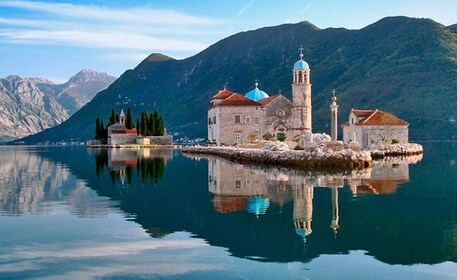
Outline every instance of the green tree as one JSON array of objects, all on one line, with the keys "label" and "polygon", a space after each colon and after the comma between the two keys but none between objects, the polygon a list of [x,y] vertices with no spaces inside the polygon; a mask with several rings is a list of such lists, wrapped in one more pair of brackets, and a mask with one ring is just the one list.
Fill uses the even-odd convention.
[{"label": "green tree", "polygon": [[95,129],[95,139],[98,140],[100,139],[100,134],[101,130],[100,123],[100,118],[98,117],[96,118]]},{"label": "green tree", "polygon": [[140,122],[138,118],[136,121],[137,135],[138,137],[140,134]]},{"label": "green tree", "polygon": [[154,116],[151,112],[151,114],[149,114],[148,125],[148,134],[149,136],[153,136],[155,131],[155,127],[156,125]]},{"label": "green tree", "polygon": [[147,112],[143,111],[141,115],[140,127],[141,135],[143,136],[147,136],[148,126],[148,116]]},{"label": "green tree", "polygon": [[127,129],[131,129],[135,128],[135,126],[132,113],[131,108],[128,108],[128,110],[126,118],[126,124],[125,124]]},{"label": "green tree", "polygon": [[114,107],[111,112],[111,115],[109,119],[109,125],[112,125],[116,123],[117,121],[118,123],[118,117],[116,113]]}]

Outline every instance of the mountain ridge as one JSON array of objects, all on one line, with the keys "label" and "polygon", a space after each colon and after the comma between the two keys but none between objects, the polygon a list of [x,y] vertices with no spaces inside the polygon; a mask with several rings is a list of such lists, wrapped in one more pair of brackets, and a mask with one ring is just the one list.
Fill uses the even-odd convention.
[{"label": "mountain ridge", "polygon": [[[115,77],[105,79],[108,74],[89,70],[83,70],[74,76],[66,83],[58,85],[47,79],[34,77],[24,78],[17,75],[10,75],[5,78],[0,78],[0,142],[4,142],[9,141],[29,135],[57,125],[67,119],[73,112],[81,107],[86,103],[100,90],[107,87]],[[67,101],[66,105],[63,101]]]},{"label": "mountain ridge", "polygon": [[457,135],[457,127],[452,120],[457,118],[456,106],[447,106],[457,103],[457,98],[454,94],[457,90],[457,34],[450,28],[431,20],[403,17],[387,17],[358,30],[339,28],[316,29],[306,22],[268,27],[238,33],[221,40],[196,55],[182,60],[166,59],[145,59],[133,69],[127,70],[110,87],[98,93],[92,101],[66,121],[57,127],[25,139],[26,143],[36,143],[44,141],[56,141],[85,140],[93,137],[94,119],[98,117],[105,118],[111,109],[132,108],[136,119],[142,110],[159,110],[164,117],[168,131],[175,132],[177,136],[206,137],[206,113],[209,97],[225,86],[234,91],[244,94],[253,88],[255,79],[259,80],[261,89],[272,95],[280,91],[289,98],[291,94],[291,71],[293,64],[298,58],[298,47],[304,46],[304,58],[310,64],[313,89],[313,131],[326,133],[329,128],[329,107],[332,89],[336,87],[340,108],[340,120],[345,121],[351,108],[370,109],[376,108],[392,113],[410,122],[410,134],[412,139],[451,139]]}]

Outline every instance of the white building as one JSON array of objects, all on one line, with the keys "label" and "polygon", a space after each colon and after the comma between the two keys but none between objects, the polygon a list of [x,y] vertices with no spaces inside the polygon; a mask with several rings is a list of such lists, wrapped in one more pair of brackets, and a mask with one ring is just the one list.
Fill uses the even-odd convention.
[{"label": "white building", "polygon": [[377,144],[382,143],[386,144],[399,143],[408,143],[408,129],[409,123],[403,120],[398,118],[392,114],[381,111],[377,109],[375,110],[360,110],[352,109],[349,115],[349,121],[342,124],[343,132],[343,142],[348,143],[352,141],[356,141],[360,143],[363,148],[370,146],[372,144]]}]

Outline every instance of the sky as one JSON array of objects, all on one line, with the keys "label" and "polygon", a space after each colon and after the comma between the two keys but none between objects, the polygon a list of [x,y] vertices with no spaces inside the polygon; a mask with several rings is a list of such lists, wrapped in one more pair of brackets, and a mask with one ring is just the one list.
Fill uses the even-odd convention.
[{"label": "sky", "polygon": [[0,77],[11,75],[46,78],[58,83],[63,83],[82,69],[90,69],[108,73],[117,77],[127,70],[133,68],[151,53],[162,53],[178,59],[183,59],[196,54],[222,39],[239,32],[252,30],[267,26],[308,21],[322,29],[330,27],[343,27],[349,29],[360,29],[387,16],[405,16],[423,18],[430,18],[446,26],[457,23],[457,0],[385,0],[381,1],[363,0],[277,0],[201,0],[197,1],[175,0],[125,1],[116,0],[74,1],[16,1],[0,0]]}]

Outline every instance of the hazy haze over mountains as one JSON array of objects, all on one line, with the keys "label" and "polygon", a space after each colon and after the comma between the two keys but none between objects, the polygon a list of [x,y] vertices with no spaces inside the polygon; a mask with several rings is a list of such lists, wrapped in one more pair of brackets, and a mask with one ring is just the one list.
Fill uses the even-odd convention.
[{"label": "hazy haze over mountains", "polygon": [[0,78],[0,142],[9,141],[42,131],[43,130],[55,126],[63,121],[89,101],[97,92],[105,88],[116,79],[104,73],[87,70],[82,70],[66,83],[59,85],[45,79],[39,78],[24,78],[14,75],[9,76],[5,78]]}]

